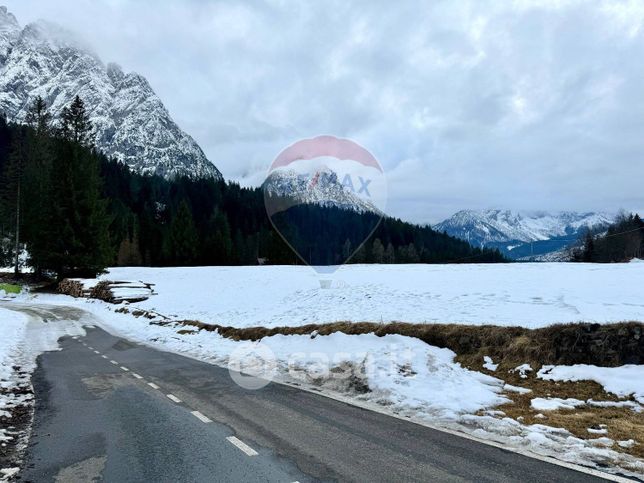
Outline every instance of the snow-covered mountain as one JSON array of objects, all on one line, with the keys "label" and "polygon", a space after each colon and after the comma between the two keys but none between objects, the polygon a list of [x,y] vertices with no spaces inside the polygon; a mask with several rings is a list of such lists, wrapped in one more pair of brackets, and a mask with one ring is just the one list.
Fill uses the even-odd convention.
[{"label": "snow-covered mountain", "polygon": [[465,240],[476,246],[496,247],[512,258],[521,258],[546,254],[560,250],[572,244],[587,230],[602,230],[614,221],[615,215],[591,212],[584,213],[572,212],[517,212],[493,209],[480,211],[464,210],[458,212],[448,219],[434,226],[435,230],[444,231],[451,235]]},{"label": "snow-covered mountain", "polygon": [[341,183],[336,173],[330,169],[322,170],[312,175],[308,174],[304,175],[291,170],[280,169],[272,172],[262,185],[269,214],[281,211],[300,204],[313,204],[330,207],[335,207],[355,211],[361,213],[368,212],[381,213],[372,203],[356,194]]},{"label": "snow-covered mountain", "polygon": [[28,108],[37,95],[47,102],[54,117],[78,95],[84,100],[95,129],[97,147],[109,156],[130,166],[134,171],[144,174],[158,174],[168,178],[182,174],[194,178],[208,177],[221,178],[221,173],[206,157],[196,142],[176,125],[165,107],[143,76],[136,73],[124,73],[118,65],[112,63],[105,65],[94,52],[73,34],[52,23],[40,21],[21,27],[15,17],[4,7],[0,7],[0,109],[11,121],[24,122]]}]

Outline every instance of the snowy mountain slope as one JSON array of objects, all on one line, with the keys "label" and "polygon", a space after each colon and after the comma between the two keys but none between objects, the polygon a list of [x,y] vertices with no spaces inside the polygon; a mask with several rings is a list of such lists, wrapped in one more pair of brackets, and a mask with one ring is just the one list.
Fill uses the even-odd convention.
[{"label": "snowy mountain slope", "polygon": [[324,206],[330,206],[355,211],[359,213],[372,212],[382,214],[376,206],[341,184],[336,173],[328,169],[318,172],[313,176],[303,175],[291,170],[276,170],[269,175],[262,186],[264,192],[267,208],[272,212],[282,211],[296,205],[303,204],[314,204]]},{"label": "snowy mountain slope", "polygon": [[167,110],[144,77],[136,73],[124,73],[117,64],[105,64],[79,38],[50,22],[39,21],[21,28],[16,19],[5,7],[0,7],[0,112],[4,112],[11,121],[24,122],[28,107],[37,95],[47,102],[54,117],[78,95],[85,101],[95,129],[97,146],[106,154],[131,167],[134,171],[144,174],[158,174],[168,178],[181,175],[197,178],[206,177],[221,178],[220,172],[206,157],[195,141],[175,124]]},{"label": "snowy mountain slope", "polygon": [[560,250],[577,240],[587,229],[597,230],[608,226],[614,219],[614,215],[590,212],[586,213],[568,212],[549,213],[545,212],[513,212],[509,210],[487,210],[481,211],[463,210],[433,227],[438,230],[468,241],[475,246],[496,247],[513,258],[520,258],[533,255],[540,255]]}]

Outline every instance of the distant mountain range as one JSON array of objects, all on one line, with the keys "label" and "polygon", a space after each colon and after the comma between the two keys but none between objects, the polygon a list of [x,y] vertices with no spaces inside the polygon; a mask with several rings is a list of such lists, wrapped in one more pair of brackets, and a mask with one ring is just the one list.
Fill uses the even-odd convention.
[{"label": "distant mountain range", "polygon": [[222,178],[221,173],[206,157],[196,142],[176,125],[165,107],[144,77],[136,73],[124,73],[117,64],[105,64],[87,47],[71,33],[52,23],[40,21],[21,27],[15,17],[4,7],[0,7],[0,110],[11,122],[24,122],[28,108],[37,96],[42,97],[50,107],[54,117],[78,95],[84,100],[95,129],[97,147],[107,155],[127,165],[136,172],[143,174],[157,174],[168,178],[183,175],[193,178]]},{"label": "distant mountain range", "polygon": [[565,257],[564,250],[575,243],[587,230],[600,231],[607,228],[615,219],[615,215],[592,212],[583,213],[573,212],[515,212],[508,210],[476,210],[463,210],[433,227],[437,230],[446,232],[451,235],[469,242],[474,246],[497,248],[508,257],[514,259],[557,260]]}]

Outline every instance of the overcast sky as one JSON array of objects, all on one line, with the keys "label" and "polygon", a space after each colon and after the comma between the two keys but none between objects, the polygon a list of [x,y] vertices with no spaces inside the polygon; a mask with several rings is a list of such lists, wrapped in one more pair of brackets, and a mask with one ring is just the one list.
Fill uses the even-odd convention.
[{"label": "overcast sky", "polygon": [[300,138],[328,134],[355,139],[371,151],[382,164],[389,180],[389,213],[417,222],[436,222],[458,210],[491,207],[536,210],[644,210],[644,1],[505,0],[501,1],[308,1],[274,0],[262,2],[190,0],[4,0],[21,24],[42,18],[62,24],[85,37],[105,62],[112,61],[146,76],[179,125],[193,136],[227,179],[257,185],[280,150]]}]

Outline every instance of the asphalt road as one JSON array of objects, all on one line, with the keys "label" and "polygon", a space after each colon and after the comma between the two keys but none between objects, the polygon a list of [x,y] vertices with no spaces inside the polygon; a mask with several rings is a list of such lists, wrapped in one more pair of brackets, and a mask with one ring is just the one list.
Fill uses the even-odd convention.
[{"label": "asphalt road", "polygon": [[309,481],[470,481],[575,482],[604,481],[586,474],[346,404],[316,394],[277,384],[253,391],[236,386],[226,369],[132,343],[97,328],[88,328],[86,337],[60,339],[61,351],[43,353],[33,378],[36,401],[35,422],[20,480],[38,482],[203,482],[248,481],[302,482]]}]

